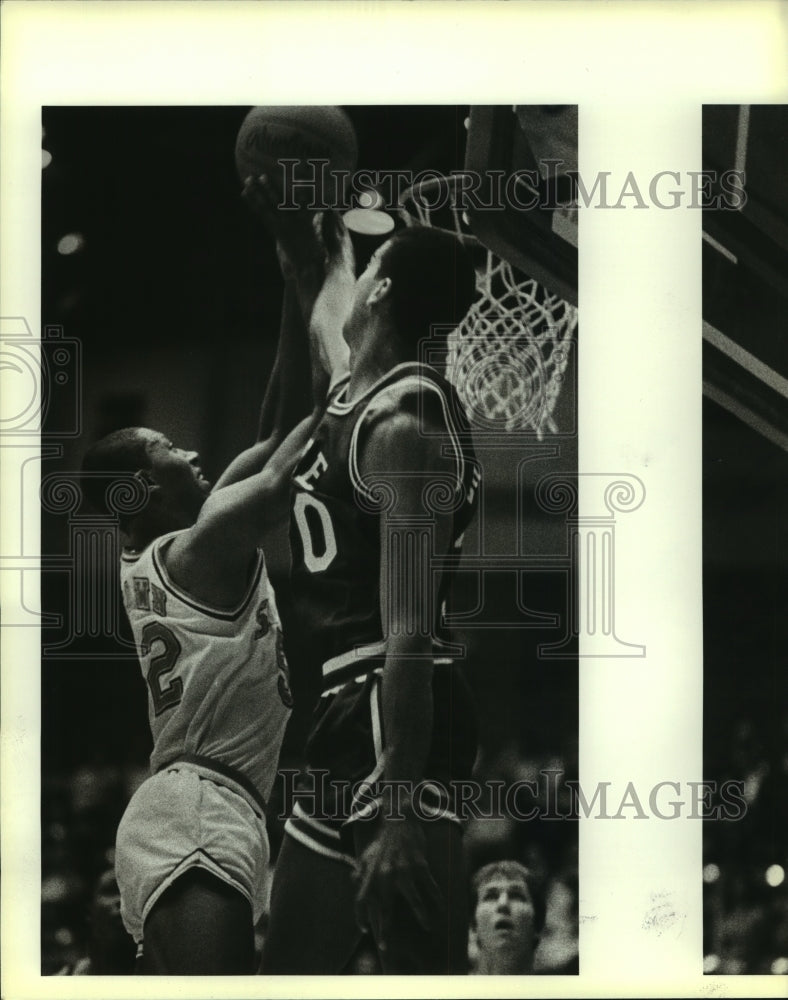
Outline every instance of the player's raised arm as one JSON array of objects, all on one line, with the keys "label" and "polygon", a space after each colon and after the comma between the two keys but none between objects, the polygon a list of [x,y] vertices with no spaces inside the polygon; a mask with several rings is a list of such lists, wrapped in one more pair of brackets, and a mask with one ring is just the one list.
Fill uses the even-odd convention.
[{"label": "player's raised arm", "polygon": [[[277,242],[277,253],[284,281],[284,290],[277,351],[261,408],[257,442],[239,454],[228,466],[214,485],[212,493],[260,472],[289,432],[323,400],[327,386],[326,376],[321,366],[319,378],[314,373],[306,321],[303,314],[300,284],[311,287],[313,298],[323,277],[324,252],[316,234],[315,216],[304,208],[286,212],[277,207],[275,194],[265,178],[248,177],[245,182],[242,197],[254,215]],[[296,279],[298,269],[304,277]]]},{"label": "player's raised arm", "polygon": [[309,325],[310,342],[313,355],[319,358],[332,386],[349,371],[349,349],[343,333],[345,324],[351,310],[356,280],[354,252],[349,234],[340,216],[335,212],[325,212],[322,222],[322,237],[326,252],[325,275],[322,285],[312,306]]},{"label": "player's raised arm", "polygon": [[233,459],[213,486],[211,492],[214,493],[261,471],[277,449],[280,443],[278,433],[272,433],[271,435],[247,448]]},{"label": "player's raised arm", "polygon": [[[326,252],[319,235],[322,215],[301,207],[289,209],[280,207],[282,197],[271,179],[265,175],[246,178],[242,197],[250,209],[275,240],[285,286],[279,344],[271,382],[261,411],[260,438],[269,435],[275,423],[281,427],[283,414],[293,407],[292,390],[304,382],[303,373],[310,370],[312,407],[322,403],[328,387],[327,374],[313,348],[307,331],[312,310],[324,279]],[[294,378],[294,371],[301,374],[300,379]]]},{"label": "player's raised arm", "polygon": [[289,495],[290,475],[313,427],[314,419],[312,414],[297,425],[268,459],[262,471],[212,492],[203,505],[193,526],[179,535],[173,542],[168,553],[168,568],[180,586],[199,599],[217,602],[217,592],[232,594],[237,591],[256,549],[261,545],[264,532],[284,516]]}]

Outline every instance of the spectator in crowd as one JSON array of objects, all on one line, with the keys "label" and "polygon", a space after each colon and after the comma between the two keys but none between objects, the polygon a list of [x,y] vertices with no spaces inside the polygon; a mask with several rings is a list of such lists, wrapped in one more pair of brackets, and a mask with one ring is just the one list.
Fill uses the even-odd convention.
[{"label": "spectator in crowd", "polygon": [[130,975],[134,973],[136,944],[124,928],[120,912],[120,896],[114,868],[110,867],[99,876],[90,904],[88,920],[89,929],[87,954],[72,965],[67,965],[59,971],[58,975]]},{"label": "spectator in crowd", "polygon": [[471,920],[469,934],[469,958],[475,975],[502,975],[531,974],[534,970],[534,953],[545,922],[545,902],[529,870],[518,861],[504,860],[485,865],[474,874],[471,884]]}]

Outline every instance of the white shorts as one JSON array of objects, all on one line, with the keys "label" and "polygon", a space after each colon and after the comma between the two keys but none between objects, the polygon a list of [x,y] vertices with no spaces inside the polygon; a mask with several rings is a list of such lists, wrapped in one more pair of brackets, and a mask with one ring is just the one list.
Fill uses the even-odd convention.
[{"label": "white shorts", "polygon": [[251,903],[255,925],[264,911],[269,848],[264,817],[252,807],[246,796],[190,764],[176,763],[146,780],[133,796],[119,825],[116,841],[116,872],[121,898],[121,914],[127,930],[138,944],[142,941],[144,922],[152,907],[164,891],[182,874],[193,867],[203,868],[239,890]]}]

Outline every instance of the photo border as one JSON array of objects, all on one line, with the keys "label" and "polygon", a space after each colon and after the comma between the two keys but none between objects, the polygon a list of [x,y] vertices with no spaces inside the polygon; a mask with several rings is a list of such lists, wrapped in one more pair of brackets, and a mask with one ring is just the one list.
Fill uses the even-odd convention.
[{"label": "photo border", "polygon": [[[297,3],[31,3],[9,0],[2,6],[2,285],[1,316],[24,318],[33,334],[40,332],[40,107],[45,104],[462,103],[579,103],[580,174],[649,177],[656,170],[699,171],[702,104],[788,102],[788,8],[785,3],[617,3],[601,5],[567,2]],[[647,787],[660,780],[697,781],[702,779],[702,685],[700,504],[701,322],[701,212],[642,211],[628,207],[618,211],[580,209],[580,429],[581,515],[594,516],[598,500],[581,475],[635,475],[645,483],[645,503],[621,519],[616,541],[617,623],[621,638],[647,646],[643,659],[587,658],[580,649],[580,782],[591,787],[601,780]],[[532,980],[526,989],[543,996],[784,995],[785,977],[702,975],[701,822],[664,822],[580,822],[580,975]],[[115,997],[139,996],[137,981],[40,977],[40,699],[38,629],[3,628],[2,696],[3,995],[9,999],[86,996]],[[347,980],[246,977],[229,980],[158,980],[147,996],[344,996]],[[526,988],[519,978],[443,977],[437,982],[388,977],[362,984],[373,995],[518,996]],[[2,569],[23,556],[18,525],[22,510],[38,508],[38,483],[26,478],[22,500],[8,449],[2,462]],[[21,598],[0,572],[4,612]]]}]

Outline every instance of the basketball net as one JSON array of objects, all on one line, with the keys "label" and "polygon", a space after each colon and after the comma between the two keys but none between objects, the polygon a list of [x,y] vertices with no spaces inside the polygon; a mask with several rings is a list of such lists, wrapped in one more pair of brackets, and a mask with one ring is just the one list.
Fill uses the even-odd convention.
[{"label": "basketball net", "polygon": [[482,244],[471,233],[463,212],[454,196],[455,176],[431,178],[407,190],[400,199],[400,215],[407,225],[422,225],[449,230],[474,250],[476,256],[477,290],[480,295],[457,328],[449,335],[446,375],[455,386],[472,422],[488,430],[534,430],[541,441],[545,430],[555,434],[559,430],[552,416],[560,393],[577,324],[577,309],[516,269]]}]

